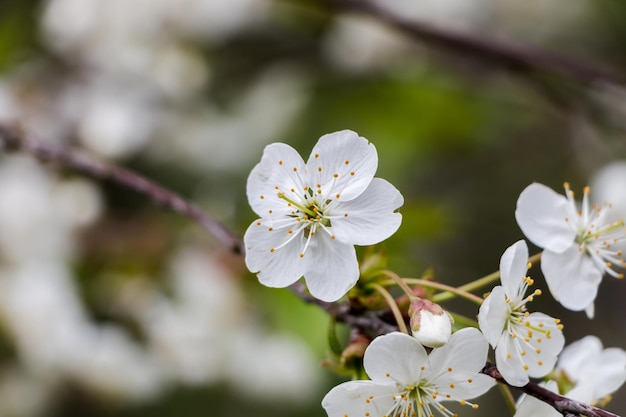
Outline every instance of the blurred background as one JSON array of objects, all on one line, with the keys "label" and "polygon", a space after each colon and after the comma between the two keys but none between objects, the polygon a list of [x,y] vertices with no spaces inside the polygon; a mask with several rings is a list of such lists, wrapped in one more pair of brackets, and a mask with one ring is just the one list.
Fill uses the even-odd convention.
[{"label": "blurred background", "polygon": [[[0,2],[0,121],[16,122],[41,140],[83,147],[102,158],[127,166],[191,199],[240,235],[255,217],[246,202],[245,179],[269,142],[287,142],[306,156],[321,135],[348,127],[375,143],[379,154],[378,175],[392,182],[405,196],[402,228],[386,243],[390,268],[404,276],[416,277],[431,266],[440,281],[460,285],[496,270],[503,250],[522,236],[514,218],[515,201],[524,187],[537,180],[559,191],[566,180],[580,193],[589,183],[599,202],[613,201],[618,218],[626,213],[626,92],[624,85],[600,78],[582,81],[547,72],[509,72],[466,51],[450,52],[411,38],[370,16],[337,10],[325,2],[276,0],[4,0]],[[320,366],[327,353],[328,317],[315,306],[305,305],[287,290],[264,289],[236,256],[229,253],[197,224],[153,205],[149,200],[117,185],[93,179],[52,163],[43,165],[27,155],[2,153],[0,160],[0,416],[20,417],[113,416],[326,416],[319,403],[330,387],[345,379]],[[616,0],[529,0],[378,0],[380,5],[409,20],[491,39],[506,39],[563,54],[626,79],[626,3]],[[624,283],[605,277],[597,300],[595,320],[562,309],[545,291],[533,307],[563,319],[568,343],[588,334],[599,336],[606,346],[626,347]],[[463,415],[495,415],[507,412],[495,389],[477,410]],[[607,409],[626,414],[626,399],[617,394]],[[473,316],[474,306],[460,302],[447,305]],[[532,273],[541,289],[545,287],[538,267]]]}]

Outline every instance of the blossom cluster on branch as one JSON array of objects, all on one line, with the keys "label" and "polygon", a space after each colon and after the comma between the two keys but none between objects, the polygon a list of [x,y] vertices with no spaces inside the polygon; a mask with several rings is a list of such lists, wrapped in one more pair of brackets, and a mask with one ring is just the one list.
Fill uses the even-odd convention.
[{"label": "blossom cluster on branch", "polygon": [[[531,184],[519,195],[515,216],[525,236],[545,251],[530,258],[527,244],[523,239],[513,244],[501,255],[499,272],[457,288],[433,280],[401,277],[387,269],[382,256],[372,255],[358,263],[354,245],[373,245],[390,237],[400,227],[403,196],[387,181],[374,177],[378,162],[375,146],[351,130],[322,135],[306,163],[292,147],[278,143],[267,146],[260,163],[252,170],[247,183],[248,201],[259,218],[250,225],[244,237],[247,267],[268,287],[288,287],[303,276],[311,296],[330,312],[332,303],[346,306],[357,317],[376,312],[378,318],[390,317],[397,331],[369,335],[362,326],[356,326],[336,368],[353,372],[356,379],[333,388],[321,402],[330,417],[388,417],[457,416],[446,403],[455,402],[478,409],[478,403],[468,402],[489,390],[497,381],[484,371],[490,344],[493,349],[499,381],[533,394],[531,378],[543,378],[547,389],[559,395],[552,398],[521,397],[517,404],[516,417],[584,414],[596,404],[605,405],[611,395],[626,379],[626,352],[619,348],[603,349],[599,340],[591,335],[566,347],[561,321],[541,312],[531,312],[528,305],[541,293],[528,273],[533,261],[541,259],[541,268],[553,297],[569,310],[585,310],[590,319],[594,315],[594,300],[603,274],[623,279],[622,241],[626,240],[625,222],[608,220],[609,203],[599,207],[589,203],[589,187],[585,188],[582,203],[579,208],[567,183],[565,197],[538,183]],[[477,320],[444,310],[436,301],[444,299],[459,296],[479,305]],[[501,281],[482,299],[469,291]],[[396,286],[403,291],[398,297],[391,290]]]},{"label": "blossom cluster on branch", "polygon": [[[626,379],[626,352],[620,348],[604,348],[596,336],[588,336],[567,346],[560,320],[540,312],[530,312],[529,305],[540,294],[528,272],[534,262],[541,260],[541,268],[553,297],[569,310],[584,311],[593,318],[593,305],[602,276],[623,277],[622,247],[626,236],[625,224],[610,213],[611,205],[590,205],[589,188],[585,188],[582,204],[577,204],[567,182],[565,198],[539,183],[530,184],[519,196],[515,217],[527,238],[545,250],[531,257],[525,240],[518,240],[501,255],[499,271],[455,288],[430,276],[415,278],[401,277],[389,269],[384,254],[371,245],[389,238],[400,226],[403,198],[399,191],[385,180],[374,178],[378,161],[375,146],[350,130],[323,135],[306,163],[288,144],[270,144],[248,179],[248,199],[259,218],[251,224],[244,237],[246,264],[267,287],[291,287],[304,301],[316,303],[335,318],[331,323],[344,322],[353,330],[347,345],[343,345],[330,333],[329,342],[336,357],[326,363],[335,370],[352,374],[354,379],[331,389],[321,402],[329,417],[363,416],[368,417],[456,416],[456,403],[480,408],[474,400],[498,383],[518,388],[524,393],[516,402],[507,387],[502,391],[515,417],[562,415],[566,416],[617,417],[603,408]],[[0,137],[8,149],[22,149],[44,160],[54,159],[99,177],[111,179],[143,193],[206,225],[207,214],[199,217],[196,208],[169,191],[130,171],[89,159],[72,150],[39,142],[18,131],[0,124]],[[476,319],[443,308],[440,304],[456,296],[478,305]],[[370,245],[359,261],[353,245]],[[473,291],[495,284],[491,291],[480,298]],[[494,352],[495,366],[488,361],[490,344]],[[223,242],[230,245],[235,239],[230,235]],[[297,281],[302,275],[308,288]]]}]

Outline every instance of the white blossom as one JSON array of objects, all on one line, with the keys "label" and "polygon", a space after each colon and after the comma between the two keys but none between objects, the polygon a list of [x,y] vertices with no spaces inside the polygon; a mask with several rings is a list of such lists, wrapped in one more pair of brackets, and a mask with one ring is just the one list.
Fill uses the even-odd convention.
[{"label": "white blossom", "polygon": [[500,266],[500,274],[502,285],[494,288],[479,309],[478,321],[480,328],[495,351],[496,363],[498,369],[506,381],[513,386],[522,386],[529,382],[529,377],[542,377],[551,371],[564,344],[564,339],[559,320],[538,312],[528,313],[526,304],[542,292],[538,289],[526,297],[527,288],[533,284],[533,280],[526,275],[528,264],[528,249],[525,241],[518,241],[507,249],[501,257]]},{"label": "white blossom", "polygon": [[593,302],[597,294],[599,284],[604,273],[617,278],[623,278],[623,273],[616,271],[615,266],[623,266],[622,251],[615,246],[626,238],[623,220],[611,221],[606,218],[610,203],[602,206],[591,205],[588,198],[590,187],[585,187],[582,205],[578,211],[574,198],[574,194],[567,183],[564,184],[566,196],[560,195],[542,184],[532,183],[521,193],[517,202],[516,219],[524,234],[537,246],[544,248],[541,263],[541,267],[552,295],[566,308],[576,311],[586,309],[588,316],[593,317]]},{"label": "white blossom", "polygon": [[[559,393],[568,398],[594,405],[603,405],[610,399],[610,395],[620,387],[626,380],[626,352],[620,348],[611,348],[603,349],[602,343],[596,336],[587,336],[565,347],[560,356],[555,369],[545,386],[552,391]],[[515,417],[558,417],[562,414],[544,402],[529,396],[524,396],[519,403]]]},{"label": "white blossom", "polygon": [[602,342],[597,337],[589,335],[567,346],[559,357],[555,372],[557,379],[567,379],[568,383],[575,384],[573,388],[565,393],[566,397],[589,403],[600,401],[618,389],[626,380],[626,352],[620,348],[609,348],[603,349]]},{"label": "white blossom", "polygon": [[478,408],[478,405],[466,401],[481,395],[494,385],[495,381],[486,375],[478,373],[484,366],[488,350],[488,343],[476,328],[465,328],[454,333],[447,344],[427,354],[425,348],[414,338],[403,333],[395,332],[376,338],[367,349],[364,356],[364,367],[371,381],[352,381],[343,383],[333,388],[323,399],[322,405],[330,417],[396,417],[433,416],[436,411],[445,416],[456,416],[441,403],[452,401]]},{"label": "white blossom", "polygon": [[287,287],[304,275],[310,294],[324,301],[335,301],[344,295],[358,281],[359,271],[354,245],[368,245],[375,244],[391,236],[400,226],[401,215],[395,212],[403,203],[403,197],[397,189],[385,180],[373,177],[378,166],[375,146],[349,129],[321,136],[306,164],[295,150],[286,144],[277,143],[266,146],[261,162],[252,170],[247,183],[247,194],[250,205],[260,218],[252,223],[245,233],[246,265],[253,272],[257,272],[260,283],[272,287]]}]

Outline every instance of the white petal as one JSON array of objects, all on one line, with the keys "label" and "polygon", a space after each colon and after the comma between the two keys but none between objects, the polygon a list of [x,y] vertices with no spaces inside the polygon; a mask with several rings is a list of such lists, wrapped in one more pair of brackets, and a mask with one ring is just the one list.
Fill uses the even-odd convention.
[{"label": "white petal", "polygon": [[308,289],[313,296],[323,301],[332,302],[337,300],[346,294],[356,283],[360,275],[358,263],[354,247],[331,238],[327,233],[319,229],[311,241],[303,259],[306,261],[306,270],[304,274]]},{"label": "white petal", "polygon": [[520,240],[506,249],[500,260],[500,278],[506,293],[510,298],[515,299],[520,291],[523,283],[523,279],[526,275],[528,262],[528,248],[525,241]]},{"label": "white petal", "polygon": [[[393,212],[403,204],[403,197],[395,187],[385,180],[374,178],[367,189],[358,197],[350,201],[337,203],[332,209],[332,214],[340,217],[332,221],[333,232],[338,240],[357,245],[369,245],[378,243],[386,239],[396,232],[400,225],[402,219],[401,214]],[[345,213],[349,216],[344,217]]]},{"label": "white petal", "polygon": [[470,399],[481,395],[491,388],[495,383],[495,379],[479,373],[485,364],[488,352],[488,342],[479,330],[473,328],[464,328],[454,333],[446,345],[432,350],[429,358],[433,374],[437,375],[431,382],[436,385],[441,395],[449,394],[452,400]]},{"label": "white petal", "polygon": [[577,246],[573,245],[563,253],[555,253],[546,249],[542,255],[541,267],[550,291],[554,298],[562,304],[565,308],[576,311],[582,310],[588,307],[595,299],[602,276],[602,273],[585,253],[579,251]]},{"label": "white petal", "polygon": [[524,363],[528,366],[528,375],[537,378],[545,376],[553,369],[559,354],[562,350],[564,345],[564,337],[554,318],[539,312],[534,312],[524,319],[525,326],[519,326],[517,341],[525,354],[522,359]]},{"label": "white petal", "polygon": [[515,386],[522,386],[528,382],[528,377],[543,377],[553,369],[556,360],[564,345],[564,338],[562,332],[558,327],[555,319],[542,313],[536,312],[524,318],[523,323],[515,322],[513,329],[514,337],[508,332],[504,333],[496,350],[496,365],[507,382]]},{"label": "white petal", "polygon": [[[594,394],[593,390],[591,386],[587,384],[581,384],[575,386],[564,395],[569,398],[585,403],[592,403],[594,400]],[[598,399],[602,399],[599,396]]]},{"label": "white petal", "polygon": [[445,375],[435,381],[434,386],[439,393],[439,399],[446,397],[445,401],[450,400],[456,401],[469,400],[477,397],[483,394],[497,383],[494,379],[484,374],[462,370],[462,371],[453,372]]},{"label": "white petal", "polygon": [[[420,381],[422,374],[421,367],[429,367],[428,357],[424,347],[414,338],[406,334],[398,332],[393,332],[376,338],[368,347],[364,356],[364,368],[370,378],[377,383],[395,385],[396,382],[406,385]],[[425,372],[430,372],[427,368]]]},{"label": "white petal", "polygon": [[502,286],[496,286],[480,307],[478,317],[479,326],[490,345],[495,348],[501,336],[509,314],[508,306],[506,302],[506,295]]},{"label": "white petal", "polygon": [[389,385],[379,385],[371,381],[350,381],[339,385],[330,390],[322,400],[322,406],[326,411],[329,417],[361,417],[366,416],[377,417],[381,417],[389,412],[394,402],[392,399],[393,395],[398,393],[397,387]]},{"label": "white petal", "polygon": [[524,363],[521,356],[516,353],[518,350],[517,346],[513,339],[508,334],[503,333],[498,343],[498,346],[495,351],[496,364],[497,368],[507,382],[511,385],[516,387],[520,387],[527,384],[529,380],[528,373],[524,368]]},{"label": "white petal", "polygon": [[251,272],[258,272],[258,277],[261,283],[270,287],[286,287],[298,280],[303,274],[306,266],[303,258],[298,257],[303,243],[303,238],[301,234],[295,238],[288,244],[272,252],[271,248],[277,248],[287,240],[289,236],[286,229],[275,230],[270,232],[268,226],[262,218],[252,223],[248,228],[244,236],[244,242],[246,249],[245,261],[246,265]]},{"label": "white petal", "polygon": [[477,328],[464,328],[452,334],[447,344],[441,347],[433,349],[429,357],[430,363],[432,368],[435,372],[452,368],[453,372],[463,370],[475,372],[479,371],[484,367],[487,357],[489,345],[482,333]]},{"label": "white petal", "polygon": [[[562,195],[558,194],[550,188],[538,183],[533,183],[524,189],[518,198],[515,216],[519,226],[528,239],[538,246],[556,252],[561,252],[567,249],[573,242],[576,234],[575,230],[567,223],[568,212],[568,200]],[[573,222],[574,218],[569,220]]]},{"label": "white petal", "polygon": [[556,319],[542,313],[532,313],[521,322],[514,321],[513,328],[503,334],[496,350],[496,364],[501,374],[508,383],[518,387],[528,383],[528,377],[540,378],[548,374],[554,366],[557,357],[563,348],[565,341],[562,331],[558,328]]},{"label": "white petal", "polygon": [[596,370],[593,374],[596,382],[594,385],[594,399],[600,399],[616,391],[626,380],[626,352],[620,348],[607,348],[602,353],[600,357],[597,361],[598,364]]},{"label": "white petal", "polygon": [[289,194],[291,189],[298,193],[303,189],[302,175],[304,175],[304,162],[295,149],[288,145],[281,143],[274,143],[266,146],[261,160],[252,170],[247,181],[247,195],[250,206],[261,217],[266,217],[270,209],[276,212],[286,210],[286,201],[276,197],[279,190]]},{"label": "white petal", "polygon": [[311,155],[307,162],[307,169],[311,180],[322,185],[324,195],[333,195],[340,193],[341,199],[346,201],[354,198],[363,193],[373,178],[377,168],[378,158],[375,147],[364,138],[358,136],[354,131],[344,130],[322,136],[314,147]]},{"label": "white petal", "polygon": [[[626,353],[623,349],[617,348],[603,349],[601,341],[596,336],[587,336],[566,347],[560,357],[556,369],[562,369],[576,385],[574,389],[567,393],[569,398],[588,401],[598,400],[613,392],[623,384],[626,379]],[[585,396],[589,396],[588,400]]]},{"label": "white petal", "polygon": [[587,336],[579,340],[568,345],[561,354],[558,361],[557,368],[564,370],[572,381],[576,382],[584,376],[584,370],[587,363],[600,355],[603,349],[602,342],[596,336]]}]

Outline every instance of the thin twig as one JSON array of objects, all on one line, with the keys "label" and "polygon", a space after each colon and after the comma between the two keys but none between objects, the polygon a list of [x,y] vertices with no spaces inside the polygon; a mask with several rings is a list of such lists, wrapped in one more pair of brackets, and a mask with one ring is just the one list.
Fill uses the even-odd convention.
[{"label": "thin twig", "polygon": [[[567,398],[551,391],[533,382],[530,382],[519,389],[525,393],[534,397],[550,405],[564,416],[579,416],[596,417],[620,417],[617,415],[599,408],[588,405],[572,399]],[[494,364],[488,362],[481,372],[492,377],[498,382],[508,385]]]},{"label": "thin twig", "polygon": [[7,150],[16,150],[28,153],[40,160],[58,162],[89,175],[93,177],[110,180],[146,196],[156,203],[163,205],[178,213],[186,216],[198,222],[223,244],[227,248],[237,254],[244,254],[244,247],[241,239],[222,224],[205,212],[199,207],[171,191],[126,168],[102,161],[82,151],[67,147],[42,142],[24,133],[18,128],[0,122],[0,141]]},{"label": "thin twig", "polygon": [[364,0],[330,0],[331,4],[344,11],[355,12],[370,16],[377,20],[397,29],[413,38],[434,46],[449,50],[457,54],[484,61],[518,72],[526,73],[540,71],[554,74],[588,84],[600,81],[617,84],[623,84],[625,79],[610,72],[564,56],[538,48],[502,40],[498,40],[471,33],[461,33],[433,26],[426,23],[407,19],[392,13],[386,9],[370,1]]}]

